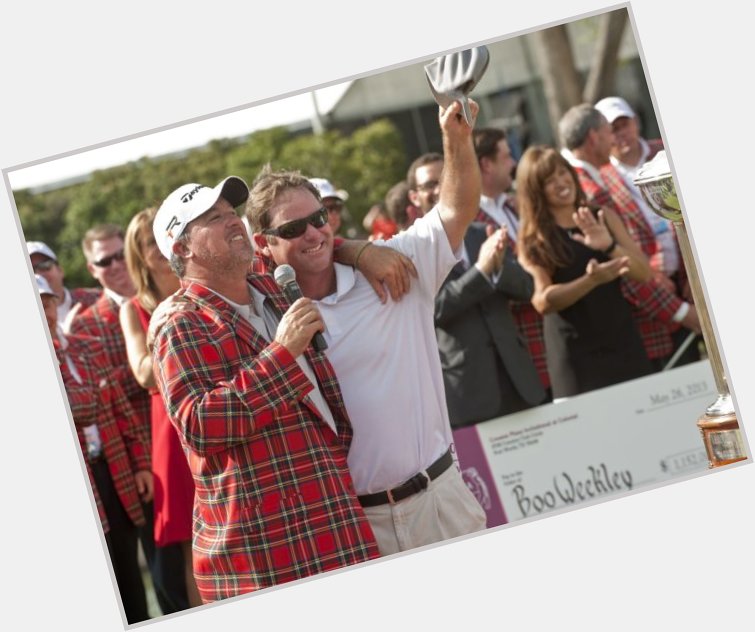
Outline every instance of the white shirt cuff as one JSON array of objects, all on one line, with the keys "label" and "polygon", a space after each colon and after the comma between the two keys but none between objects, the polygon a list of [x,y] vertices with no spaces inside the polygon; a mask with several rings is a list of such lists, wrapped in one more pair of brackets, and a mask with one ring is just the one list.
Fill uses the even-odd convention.
[{"label": "white shirt cuff", "polygon": [[675,322],[681,322],[687,315],[689,311],[690,307],[689,303],[683,302],[677,311],[671,319]]}]

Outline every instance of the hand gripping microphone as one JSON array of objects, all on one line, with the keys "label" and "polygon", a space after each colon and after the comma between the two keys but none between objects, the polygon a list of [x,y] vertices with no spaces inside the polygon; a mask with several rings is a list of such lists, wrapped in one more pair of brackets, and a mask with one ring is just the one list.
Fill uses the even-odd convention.
[{"label": "hand gripping microphone", "polygon": [[[296,280],[296,274],[294,269],[290,265],[284,264],[277,267],[274,272],[274,277],[276,282],[283,292],[287,300],[292,303],[303,296],[299,286]],[[322,352],[327,348],[327,344],[324,338],[320,332],[316,332],[312,339],[312,345],[315,351]]]}]

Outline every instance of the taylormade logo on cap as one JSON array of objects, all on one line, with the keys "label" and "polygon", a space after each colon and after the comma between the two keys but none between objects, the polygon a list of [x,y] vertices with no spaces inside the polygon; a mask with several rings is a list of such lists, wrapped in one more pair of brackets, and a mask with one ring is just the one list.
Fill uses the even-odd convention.
[{"label": "taylormade logo on cap", "polygon": [[208,188],[203,185],[197,185],[188,192],[181,196],[181,201],[185,203],[191,201],[194,196],[196,192],[203,188]]},{"label": "taylormade logo on cap", "polygon": [[153,231],[157,245],[161,252],[167,259],[171,258],[173,245],[183,233],[189,223],[211,209],[221,197],[235,208],[244,203],[248,197],[249,191],[247,185],[241,178],[230,176],[213,188],[200,184],[194,183],[186,184],[173,191],[164,201],[158,210],[153,223]]}]

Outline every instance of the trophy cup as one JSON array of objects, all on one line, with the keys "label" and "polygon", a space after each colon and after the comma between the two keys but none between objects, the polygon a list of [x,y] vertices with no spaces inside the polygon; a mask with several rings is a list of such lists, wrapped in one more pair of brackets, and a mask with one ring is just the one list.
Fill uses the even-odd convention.
[{"label": "trophy cup", "polygon": [[634,181],[650,209],[658,215],[672,222],[675,229],[682,256],[688,275],[692,294],[696,307],[718,394],[717,398],[697,421],[705,446],[710,469],[747,459],[746,450],[740,431],[717,343],[694,260],[679,201],[665,151],[661,152],[641,169]]}]

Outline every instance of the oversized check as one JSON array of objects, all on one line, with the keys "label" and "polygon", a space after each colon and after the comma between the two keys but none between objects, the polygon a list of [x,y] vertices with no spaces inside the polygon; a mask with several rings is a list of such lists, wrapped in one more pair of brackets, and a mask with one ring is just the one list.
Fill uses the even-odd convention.
[{"label": "oversized check", "polygon": [[696,363],[570,398],[454,431],[456,451],[465,480],[487,512],[490,527],[661,483],[680,476],[708,470],[708,459],[696,422],[716,396],[714,379],[708,361]]}]

